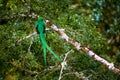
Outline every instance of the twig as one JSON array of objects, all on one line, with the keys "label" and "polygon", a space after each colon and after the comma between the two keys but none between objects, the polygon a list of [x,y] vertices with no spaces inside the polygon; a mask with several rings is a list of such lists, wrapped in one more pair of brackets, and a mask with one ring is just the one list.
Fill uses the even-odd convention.
[{"label": "twig", "polygon": [[35,32],[31,34],[22,38],[17,41],[17,43],[18,43],[25,39],[29,38],[37,34],[36,32]]},{"label": "twig", "polygon": [[59,78],[58,80],[61,80],[64,67],[66,64],[66,59],[69,53],[73,51],[74,50],[69,50],[71,51],[68,51],[65,55],[63,62],[61,64],[61,69],[60,73]]},{"label": "twig", "polygon": [[89,80],[89,78],[93,75],[90,75],[87,77],[83,75],[79,74],[81,73],[75,72],[68,72],[70,73],[66,73],[61,77],[63,78],[65,76],[70,75],[74,75],[79,78],[81,79],[79,80]]},{"label": "twig", "polygon": [[32,44],[33,44],[33,37],[30,42],[30,45],[28,49],[28,53],[30,53],[30,49]]},{"label": "twig", "polygon": [[[72,74],[76,75],[76,72],[68,72],[70,73],[66,73],[61,77],[63,78],[65,76],[70,75],[74,75]],[[77,77],[78,77],[78,76],[77,75]]]},{"label": "twig", "polygon": [[[38,33],[35,32],[27,36],[25,36],[17,41],[17,43],[21,42],[23,40],[31,37],[36,35]],[[46,30],[51,30],[53,28],[46,28]]]},{"label": "twig", "polygon": [[[59,33],[62,37],[64,39],[68,42],[72,44],[74,46],[76,46],[74,47],[78,50],[81,50],[87,54],[92,58],[95,60],[100,62],[104,65],[110,70],[116,73],[120,74],[120,69],[116,68],[113,64],[114,63],[111,63],[104,59],[99,56],[93,52],[94,51],[89,50],[89,48],[81,46],[80,43],[67,36],[65,32],[64,31],[64,30],[58,28],[56,25],[52,24],[51,27],[52,29]],[[49,20],[46,20],[46,22],[49,22]]]}]

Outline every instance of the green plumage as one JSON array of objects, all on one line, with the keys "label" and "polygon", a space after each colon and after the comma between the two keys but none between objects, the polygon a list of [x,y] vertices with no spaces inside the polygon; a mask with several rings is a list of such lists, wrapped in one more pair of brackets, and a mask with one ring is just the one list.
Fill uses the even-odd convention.
[{"label": "green plumage", "polygon": [[38,35],[39,33],[40,40],[42,44],[43,54],[44,52],[43,58],[44,56],[44,62],[46,66],[46,50],[48,49],[54,56],[56,58],[61,62],[62,61],[57,54],[53,52],[49,46],[47,44],[45,38],[45,30],[46,26],[44,22],[42,17],[40,17],[36,23],[35,25]]}]

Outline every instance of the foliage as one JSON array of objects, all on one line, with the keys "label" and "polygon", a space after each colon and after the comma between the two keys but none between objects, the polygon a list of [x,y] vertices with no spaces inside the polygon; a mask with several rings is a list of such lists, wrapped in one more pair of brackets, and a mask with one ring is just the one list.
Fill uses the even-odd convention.
[{"label": "foliage", "polygon": [[[119,43],[119,36],[116,34],[120,34],[119,29],[119,21],[118,23],[119,17],[118,18],[119,8],[119,2],[117,1],[110,2],[109,0],[104,1],[104,0],[68,0],[12,0],[0,0],[0,7],[1,11],[0,18],[0,34],[1,32],[0,41],[0,79],[11,80],[17,79],[24,80],[32,80],[36,79],[49,80],[51,79],[54,80],[58,79],[60,71],[60,68],[58,67],[60,64],[48,51],[47,54],[48,67],[52,67],[49,69],[45,69],[44,65],[43,60],[41,45],[40,41],[38,36],[32,36],[32,38],[29,38],[25,39],[18,43],[18,40],[34,32],[34,24],[37,19],[37,16],[42,16],[46,19],[48,19],[59,27],[65,29],[65,31],[68,36],[81,43],[81,45],[86,46],[92,50],[97,54],[114,63],[116,58],[116,62],[115,64],[119,67],[120,63],[119,62],[119,54],[114,55],[115,53],[119,53],[119,45],[115,45]],[[83,79],[88,77],[90,80],[94,80],[98,79],[103,80],[108,80],[112,79],[117,80],[120,78],[120,76],[110,71],[103,65],[93,60],[88,56],[82,52],[79,52],[75,50],[67,57],[67,64],[66,68],[63,73],[63,80],[71,79],[72,80],[78,80]],[[65,53],[72,49],[74,49],[74,47],[66,42],[55,32],[51,30],[47,31],[46,32],[46,38],[47,42],[52,49],[63,59]],[[107,44],[107,42],[112,39],[113,43]],[[111,7],[114,9],[113,14],[111,10],[109,8]],[[113,51],[113,45],[115,48],[117,50]],[[107,2],[112,6],[108,6],[106,2]],[[111,16],[113,18],[107,18]],[[111,52],[111,54],[105,54],[108,53]],[[30,48],[30,53],[29,50],[29,46]],[[110,21],[114,20],[114,22]],[[106,26],[106,25],[110,27],[106,27]],[[113,55],[112,59],[111,55]]]}]

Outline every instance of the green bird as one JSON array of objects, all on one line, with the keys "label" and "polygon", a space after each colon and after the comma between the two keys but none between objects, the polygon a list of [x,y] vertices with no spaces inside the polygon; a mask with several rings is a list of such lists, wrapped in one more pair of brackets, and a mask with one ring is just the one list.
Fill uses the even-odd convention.
[{"label": "green bird", "polygon": [[46,25],[42,17],[41,17],[37,19],[39,20],[37,21],[36,21],[35,25],[37,33],[38,35],[39,33],[39,37],[42,44],[42,47],[44,55],[43,54],[44,60],[44,61],[46,67],[46,49],[47,49],[55,56],[53,57],[57,58],[61,63],[62,61],[58,55],[54,52],[53,51],[47,44],[45,38],[45,33]]}]

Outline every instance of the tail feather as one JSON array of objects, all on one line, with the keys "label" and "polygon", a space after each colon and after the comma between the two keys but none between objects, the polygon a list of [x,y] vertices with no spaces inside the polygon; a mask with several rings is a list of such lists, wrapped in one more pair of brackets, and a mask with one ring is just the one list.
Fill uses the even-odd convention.
[{"label": "tail feather", "polygon": [[44,57],[45,59],[44,60],[46,64],[46,48],[53,54],[55,58],[57,58],[61,63],[62,61],[59,56],[55,53],[53,51],[47,44],[45,39],[45,35],[44,34],[40,34],[40,39],[42,43],[44,53]]},{"label": "tail feather", "polygon": [[41,47],[43,48],[43,51],[44,55],[43,53],[44,61],[45,67],[47,65],[46,58],[46,47],[45,46]]},{"label": "tail feather", "polygon": [[61,63],[62,61],[58,56],[57,54],[53,52],[49,46],[47,46],[47,49],[55,56],[53,57],[57,58]]}]

